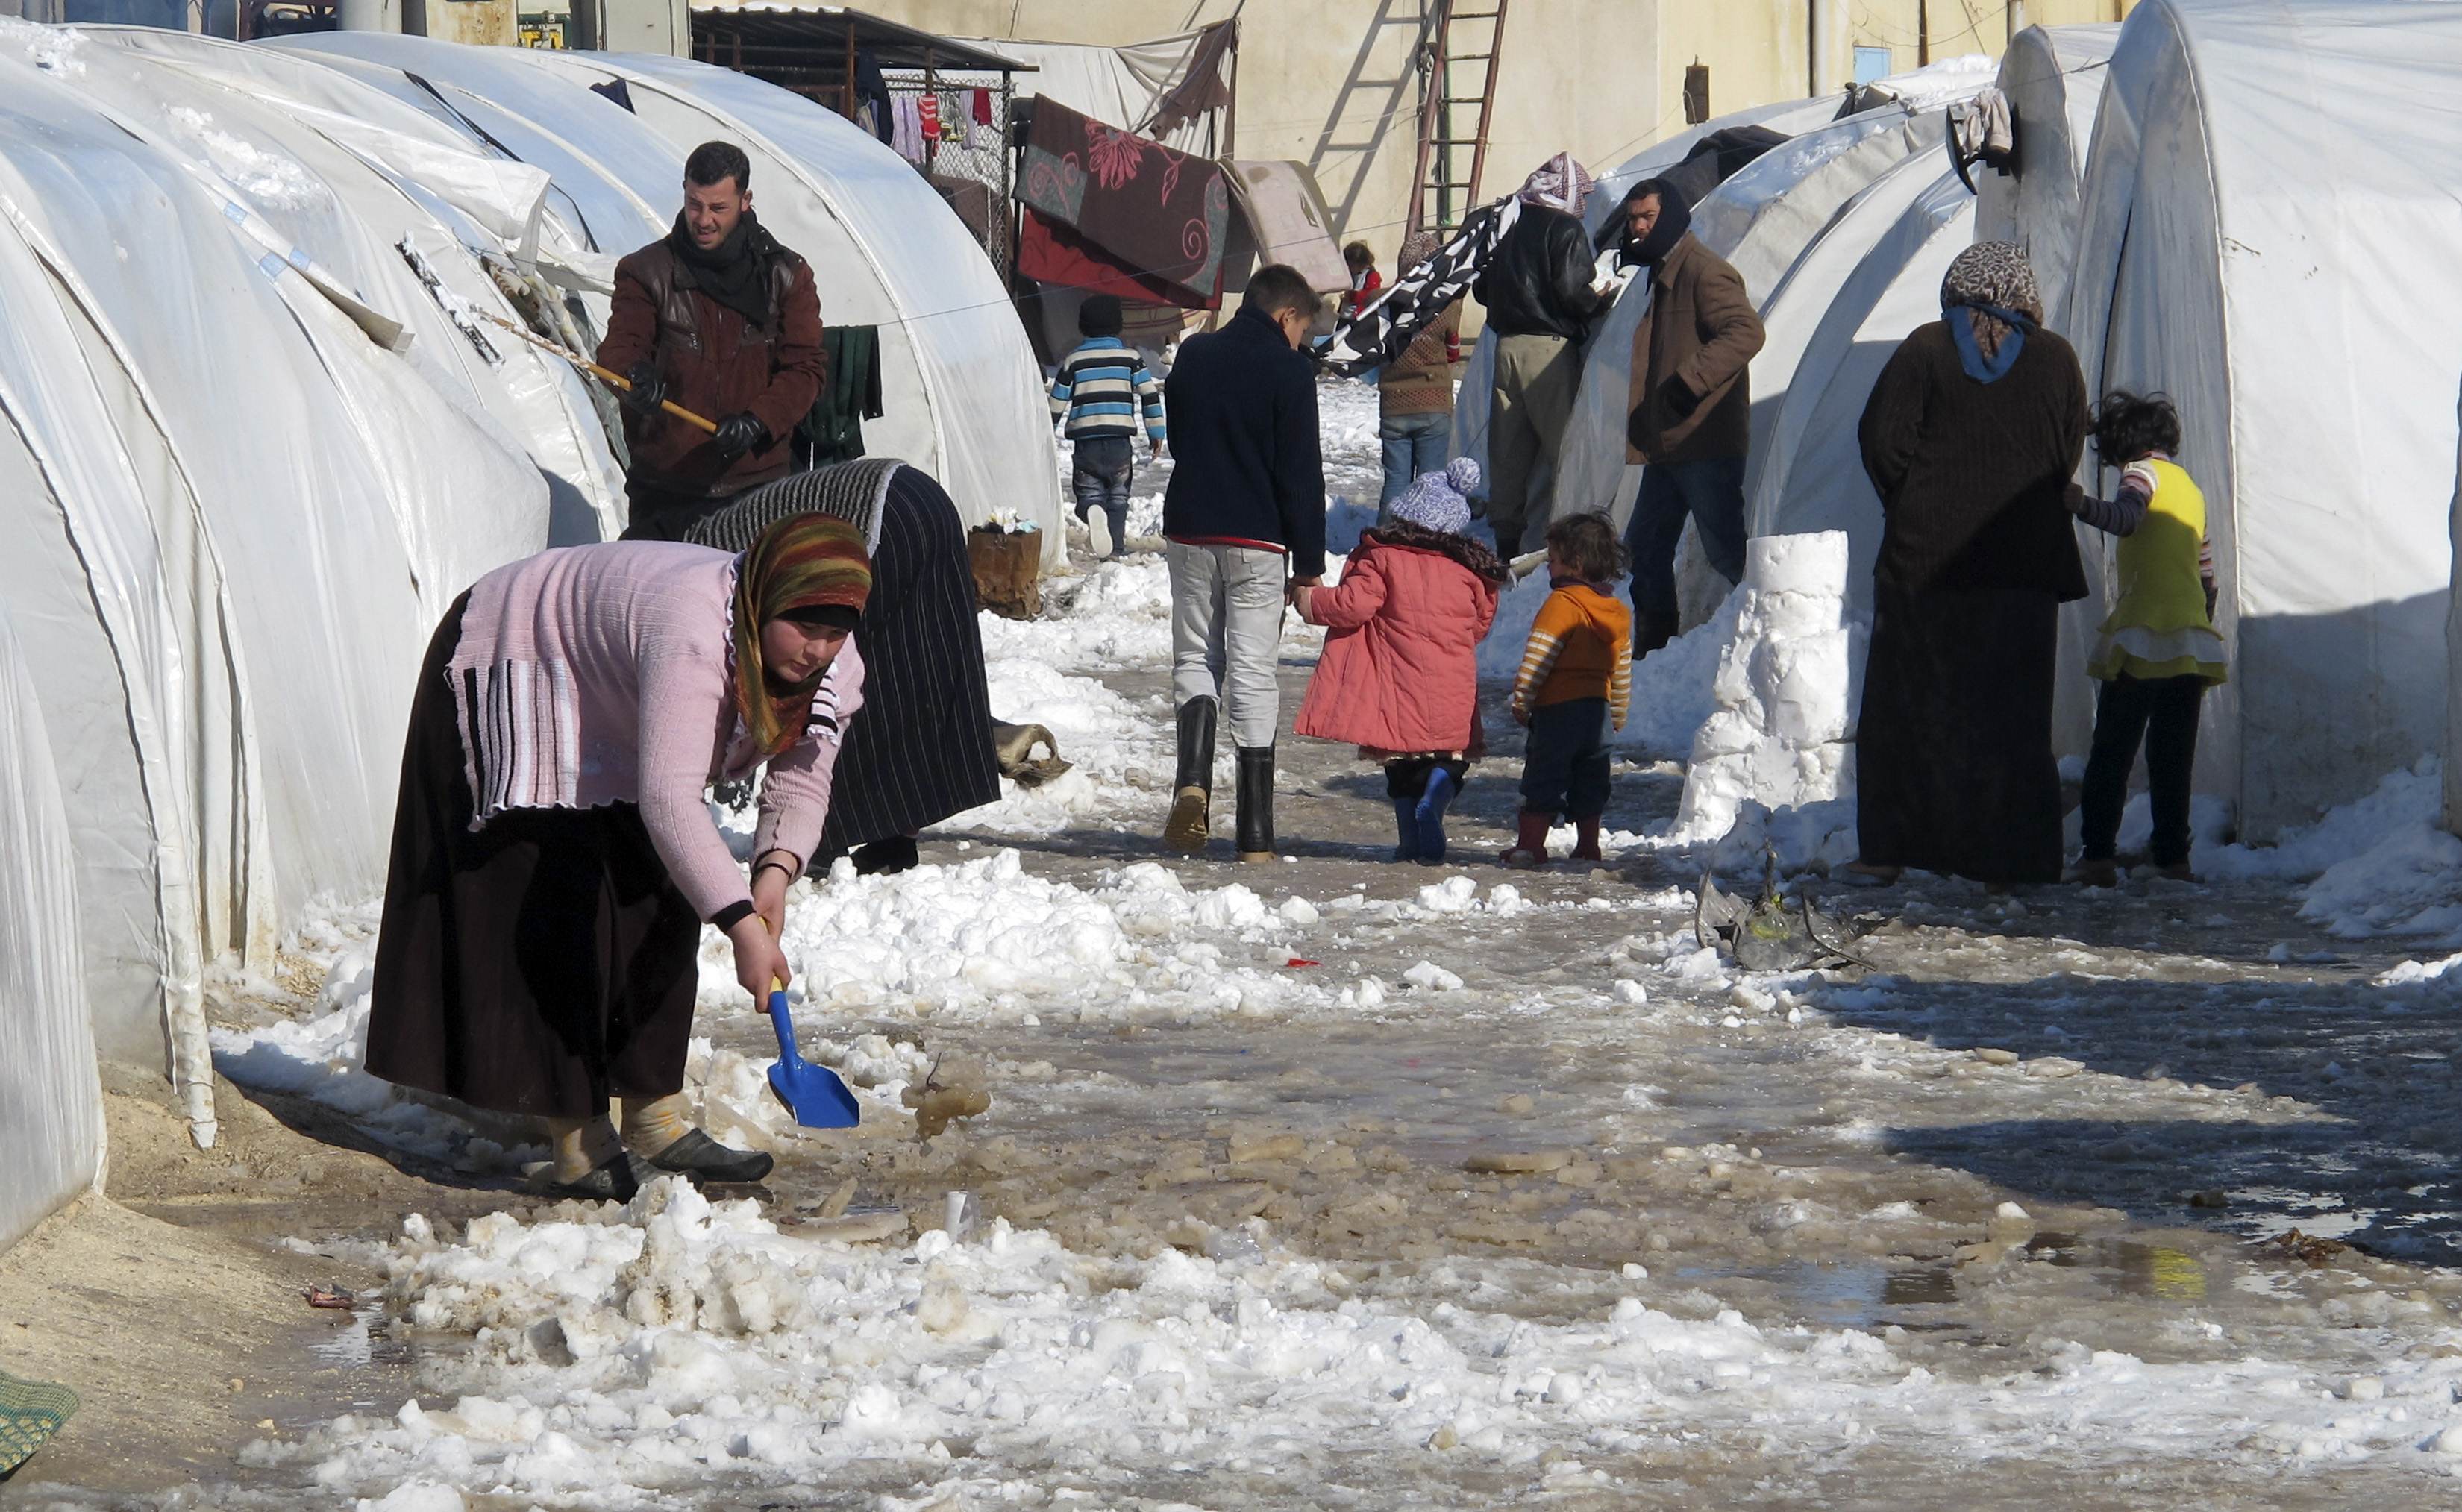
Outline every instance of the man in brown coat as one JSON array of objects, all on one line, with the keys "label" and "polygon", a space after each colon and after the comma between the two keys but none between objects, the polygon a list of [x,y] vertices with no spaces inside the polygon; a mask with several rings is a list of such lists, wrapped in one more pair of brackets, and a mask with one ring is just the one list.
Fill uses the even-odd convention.
[{"label": "man in brown coat", "polygon": [[1744,567],[1743,481],[1750,432],[1749,362],[1764,344],[1765,332],[1736,270],[1689,234],[1689,208],[1679,192],[1659,179],[1635,184],[1619,211],[1626,218],[1622,258],[1651,281],[1651,304],[1633,335],[1627,460],[1645,467],[1627,534],[1634,607],[1634,654],[1637,659],[1665,645],[1679,624],[1673,563],[1686,515],[1693,517],[1710,563],[1732,583],[1739,580]]},{"label": "man in brown coat", "polygon": [[[733,144],[710,141],[695,149],[685,163],[684,205],[670,234],[617,263],[608,332],[595,356],[598,365],[625,375],[633,387],[624,397],[624,429],[630,456],[628,539],[682,540],[690,526],[742,491],[788,473],[793,429],[811,410],[825,379],[822,325],[813,275],[803,258],[778,244],[751,211],[748,158]],[[662,400],[719,422],[714,436],[660,409]]]}]

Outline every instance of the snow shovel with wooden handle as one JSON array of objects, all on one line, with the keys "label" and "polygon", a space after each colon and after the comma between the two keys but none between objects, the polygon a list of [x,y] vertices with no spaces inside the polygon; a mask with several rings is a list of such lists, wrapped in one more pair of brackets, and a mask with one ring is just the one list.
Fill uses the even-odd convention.
[{"label": "snow shovel with wooden handle", "polygon": [[852,1128],[859,1124],[859,1105],[849,1087],[832,1069],[806,1062],[800,1057],[784,987],[774,977],[767,1006],[778,1038],[780,1056],[768,1070],[768,1083],[773,1093],[801,1128]]}]

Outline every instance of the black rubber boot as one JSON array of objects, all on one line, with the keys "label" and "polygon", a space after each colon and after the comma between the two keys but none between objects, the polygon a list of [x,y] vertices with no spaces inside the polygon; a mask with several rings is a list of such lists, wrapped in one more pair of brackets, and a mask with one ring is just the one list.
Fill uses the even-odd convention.
[{"label": "black rubber boot", "polygon": [[1250,863],[1264,863],[1276,860],[1272,808],[1275,752],[1274,747],[1237,747],[1237,788],[1236,840],[1239,860]]},{"label": "black rubber boot", "polygon": [[1653,613],[1639,615],[1634,621],[1633,659],[1638,660],[1663,647],[1677,636],[1680,618],[1674,613]]},{"label": "black rubber boot", "polygon": [[1177,712],[1177,767],[1174,784],[1174,799],[1164,832],[1168,848],[1188,855],[1203,852],[1210,831],[1210,797],[1216,738],[1218,701],[1202,696],[1181,705]]},{"label": "black rubber boot", "polygon": [[858,875],[892,875],[913,869],[919,863],[918,841],[912,836],[895,836],[857,847],[850,855]]},{"label": "black rubber boot", "polygon": [[544,1187],[549,1196],[586,1201],[604,1201],[630,1202],[644,1178],[642,1163],[627,1154],[620,1154],[573,1181],[560,1182],[553,1180],[551,1169]]},{"label": "black rubber boot", "polygon": [[692,1129],[656,1155],[648,1156],[648,1163],[659,1171],[682,1174],[698,1183],[746,1184],[760,1181],[771,1172],[775,1161],[767,1152],[740,1151],[722,1145],[698,1129]]}]

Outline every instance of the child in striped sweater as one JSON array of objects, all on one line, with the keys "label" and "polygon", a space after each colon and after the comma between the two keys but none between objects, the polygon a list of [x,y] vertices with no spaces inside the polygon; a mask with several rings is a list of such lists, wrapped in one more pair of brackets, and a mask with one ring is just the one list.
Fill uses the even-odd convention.
[{"label": "child in striped sweater", "polygon": [[1528,730],[1517,843],[1501,857],[1507,865],[1536,867],[1547,862],[1546,836],[1559,813],[1569,813],[1578,828],[1574,860],[1602,860],[1598,835],[1610,788],[1607,727],[1622,730],[1629,709],[1631,672],[1631,614],[1611,589],[1623,571],[1623,549],[1605,517],[1587,512],[1555,522],[1545,535],[1552,590],[1536,617],[1511,695],[1510,712]]},{"label": "child in striped sweater", "polygon": [[1160,458],[1167,436],[1161,386],[1137,353],[1119,338],[1125,322],[1122,302],[1112,295],[1093,295],[1082,305],[1078,321],[1085,339],[1060,365],[1048,395],[1052,418],[1073,445],[1071,485],[1079,517],[1087,523],[1097,555],[1114,556],[1124,548],[1138,412],[1141,406],[1151,458]]}]

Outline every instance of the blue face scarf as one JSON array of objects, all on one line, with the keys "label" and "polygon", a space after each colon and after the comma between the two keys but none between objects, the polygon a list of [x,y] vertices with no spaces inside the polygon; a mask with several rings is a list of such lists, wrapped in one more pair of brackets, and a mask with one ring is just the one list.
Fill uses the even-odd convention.
[{"label": "blue face scarf", "polygon": [[[1980,303],[1949,307],[1944,313],[1965,374],[1977,381],[1988,385],[2006,376],[2020,356],[2026,335],[2037,329],[2036,323],[2023,313]],[[2010,327],[1994,355],[1988,358],[1982,354],[1971,319],[1954,317],[1969,310],[2002,321]]]}]

